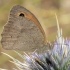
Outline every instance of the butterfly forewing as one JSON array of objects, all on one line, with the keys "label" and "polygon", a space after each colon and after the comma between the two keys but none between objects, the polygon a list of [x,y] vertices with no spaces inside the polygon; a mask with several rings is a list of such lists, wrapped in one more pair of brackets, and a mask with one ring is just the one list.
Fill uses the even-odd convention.
[{"label": "butterfly forewing", "polygon": [[16,50],[19,49],[17,50],[28,51],[33,51],[41,47],[41,48],[44,47],[44,41],[45,35],[44,34],[46,33],[44,33],[42,28],[39,22],[32,13],[31,14],[28,10],[21,6],[17,5],[15,6],[11,9],[9,19],[7,23],[4,27],[2,34],[2,38],[1,43],[2,43],[2,47],[6,49],[10,49],[14,50],[12,49]]}]

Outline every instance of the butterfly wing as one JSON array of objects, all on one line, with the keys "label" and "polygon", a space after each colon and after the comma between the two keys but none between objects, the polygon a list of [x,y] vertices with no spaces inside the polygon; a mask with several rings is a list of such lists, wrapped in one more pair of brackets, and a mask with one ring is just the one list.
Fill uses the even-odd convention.
[{"label": "butterfly wing", "polygon": [[39,22],[33,14],[29,11],[23,7],[18,5],[14,6],[13,6],[12,10],[11,8],[9,19],[7,23],[4,27],[2,34],[2,41],[1,39],[2,46],[3,48],[11,50],[10,49],[14,50],[12,49],[16,50],[29,51],[34,51],[35,50],[43,47],[45,42],[45,34],[42,27],[41,26]]}]

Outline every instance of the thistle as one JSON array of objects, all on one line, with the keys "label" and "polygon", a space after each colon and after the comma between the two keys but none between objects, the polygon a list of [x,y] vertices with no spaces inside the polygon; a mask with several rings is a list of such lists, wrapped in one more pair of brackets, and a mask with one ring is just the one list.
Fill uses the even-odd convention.
[{"label": "thistle", "polygon": [[68,39],[64,39],[62,36],[62,31],[59,27],[58,20],[57,21],[57,17],[56,15],[57,24],[58,32],[57,30],[58,35],[56,40],[53,45],[53,49],[48,51],[43,54],[39,54],[35,53],[31,54],[30,56],[26,54],[25,55],[21,55],[21,54],[15,51],[25,62],[20,62],[20,61],[5,53],[2,54],[5,54],[11,58],[12,59],[14,60],[10,62],[14,63],[17,67],[19,69],[15,69],[15,68],[12,70],[70,70],[70,40]]}]

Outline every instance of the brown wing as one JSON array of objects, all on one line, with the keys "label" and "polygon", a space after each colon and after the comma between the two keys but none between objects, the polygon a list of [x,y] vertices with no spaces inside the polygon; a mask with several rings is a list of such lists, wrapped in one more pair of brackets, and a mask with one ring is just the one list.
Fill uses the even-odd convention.
[{"label": "brown wing", "polygon": [[11,10],[9,20],[5,26],[4,25],[4,29],[2,33],[2,40],[1,41],[3,48],[8,49],[12,49],[17,50],[15,49],[26,51],[33,51],[39,48],[39,47],[42,48],[44,46],[45,34],[40,24],[33,14],[31,13],[23,7],[18,5],[14,6]]}]

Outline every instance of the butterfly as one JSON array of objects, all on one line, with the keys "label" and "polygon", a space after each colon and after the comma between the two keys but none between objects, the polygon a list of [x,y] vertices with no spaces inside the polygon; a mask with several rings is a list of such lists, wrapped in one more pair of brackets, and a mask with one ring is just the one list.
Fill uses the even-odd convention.
[{"label": "butterfly", "polygon": [[9,50],[15,50],[26,51],[31,52],[32,50],[32,52],[36,50],[36,51],[40,53],[45,52],[46,52],[49,46],[50,45],[47,45],[46,35],[41,25],[38,20],[34,15],[34,13],[33,15],[30,11],[23,7],[19,5],[14,5],[16,6],[13,6],[10,12],[10,15],[8,21],[4,27],[3,31],[1,35],[2,37],[1,41],[2,45],[3,48]]}]

